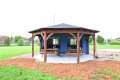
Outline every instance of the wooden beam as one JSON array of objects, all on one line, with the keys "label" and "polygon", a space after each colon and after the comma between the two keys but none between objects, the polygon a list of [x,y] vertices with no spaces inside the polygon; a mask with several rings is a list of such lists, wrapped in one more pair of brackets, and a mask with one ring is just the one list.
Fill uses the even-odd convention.
[{"label": "wooden beam", "polygon": [[39,35],[41,35],[43,39],[44,35],[43,32],[36,32],[35,31],[34,36]]},{"label": "wooden beam", "polygon": [[34,33],[32,33],[32,57],[34,57]]},{"label": "wooden beam", "polygon": [[80,60],[80,33],[78,31],[77,36],[77,64],[79,64]]},{"label": "wooden beam", "polygon": [[94,32],[93,39],[93,53],[94,57],[96,57],[96,53],[95,55],[96,51],[96,43],[95,34]]},{"label": "wooden beam", "polygon": [[47,60],[47,36],[46,32],[43,32],[44,36],[44,62],[48,61]]},{"label": "wooden beam", "polygon": [[57,33],[78,33],[76,32],[87,34],[94,34],[94,32],[87,31],[79,30],[46,30],[47,33],[54,33],[52,32]]},{"label": "wooden beam", "polygon": [[68,33],[74,37],[72,38],[75,38],[76,40],[76,35],[72,33]]},{"label": "wooden beam", "polygon": [[43,32],[40,33],[40,34],[42,37],[43,39],[44,37]]},{"label": "wooden beam", "polygon": [[54,33],[50,33],[47,37],[47,40],[51,37]]}]

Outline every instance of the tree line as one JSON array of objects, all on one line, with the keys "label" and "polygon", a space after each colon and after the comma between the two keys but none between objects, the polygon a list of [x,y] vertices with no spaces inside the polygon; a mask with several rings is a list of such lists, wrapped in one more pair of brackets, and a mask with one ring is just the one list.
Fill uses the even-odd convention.
[{"label": "tree line", "polygon": [[0,45],[3,46],[17,45],[18,46],[29,46],[31,42],[31,39],[29,38],[24,37],[20,36],[10,37],[6,36],[2,36],[0,39]]},{"label": "tree line", "polygon": [[[8,37],[7,35],[6,37],[0,37],[0,47],[2,45],[3,46],[4,45],[4,46],[17,45],[17,46],[29,46],[31,44],[31,38],[26,38],[26,37],[19,36],[19,35],[14,37]],[[111,45],[120,45],[120,39],[119,40],[116,40],[116,39],[107,39],[106,41],[104,37],[102,37],[101,35],[97,35],[97,37],[96,37],[96,41],[98,44],[111,44]],[[91,44],[93,43],[93,37],[92,36],[89,38],[89,42]],[[35,43],[40,44],[38,43],[39,42],[38,40],[35,40]],[[2,41],[2,40],[4,40]],[[4,39],[3,39],[4,38]],[[4,43],[3,43],[4,42]]]}]

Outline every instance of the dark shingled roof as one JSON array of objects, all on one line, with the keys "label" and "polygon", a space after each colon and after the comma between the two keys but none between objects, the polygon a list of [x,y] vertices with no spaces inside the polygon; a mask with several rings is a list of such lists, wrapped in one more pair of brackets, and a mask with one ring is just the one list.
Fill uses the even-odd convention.
[{"label": "dark shingled roof", "polygon": [[80,28],[80,27],[68,24],[63,23],[59,24],[46,27],[48,28]]},{"label": "dark shingled roof", "polygon": [[99,32],[99,31],[91,29],[89,29],[81,27],[68,24],[64,23],[59,24],[46,27],[41,28],[34,30],[30,31],[29,33],[40,31],[45,30],[51,29],[49,30],[56,29],[77,29],[88,30],[94,32]]}]

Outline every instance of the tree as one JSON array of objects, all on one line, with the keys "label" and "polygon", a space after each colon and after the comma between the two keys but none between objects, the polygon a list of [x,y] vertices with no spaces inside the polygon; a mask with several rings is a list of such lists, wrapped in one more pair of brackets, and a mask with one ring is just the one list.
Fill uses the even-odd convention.
[{"label": "tree", "polygon": [[104,38],[102,36],[98,35],[97,38],[97,43],[104,44]]},{"label": "tree", "polygon": [[15,42],[18,43],[18,41],[22,39],[22,37],[20,36],[15,36]]},{"label": "tree", "polygon": [[23,39],[19,39],[17,43],[19,47],[20,46],[24,46],[24,42]]},{"label": "tree", "polygon": [[5,43],[3,43],[7,46],[11,45],[10,44],[10,38],[8,37],[5,39]]}]

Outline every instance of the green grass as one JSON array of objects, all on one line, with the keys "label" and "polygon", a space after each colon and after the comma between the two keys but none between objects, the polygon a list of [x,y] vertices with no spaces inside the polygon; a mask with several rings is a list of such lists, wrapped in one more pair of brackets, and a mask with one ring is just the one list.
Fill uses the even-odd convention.
[{"label": "green grass", "polygon": [[[102,45],[98,44],[96,46],[97,49],[120,49],[120,45],[104,45],[106,44]],[[93,48],[93,45],[90,45],[90,48]]]},{"label": "green grass", "polygon": [[103,49],[120,49],[120,45],[97,45],[98,48]]},{"label": "green grass", "polygon": [[0,67],[0,80],[56,80],[56,78],[47,74],[42,73],[34,70],[26,69],[14,66],[3,66],[5,67]]},{"label": "green grass", "polygon": [[[32,53],[32,47],[30,46],[1,46],[0,49],[0,59],[5,59],[16,56],[24,54],[28,54]],[[39,50],[39,46],[35,46],[35,52],[38,52]]]},{"label": "green grass", "polygon": [[[70,77],[58,78],[54,76],[40,72],[37,72],[39,71],[23,68],[22,68],[15,66],[1,66],[0,69],[0,80],[83,80],[85,79],[81,77],[81,78],[74,77]],[[120,74],[112,71],[111,69],[98,69],[100,70],[96,70],[90,77],[89,75],[89,80],[102,80],[109,76],[110,78],[111,76],[112,80],[120,80]]]},{"label": "green grass", "polygon": [[[30,54],[32,51],[32,47],[30,46],[0,46],[0,59],[5,59],[16,56],[24,54]],[[97,45],[97,49],[120,49],[120,45]],[[35,52],[39,52],[39,46],[35,46]],[[94,45],[90,45],[90,50],[92,50],[93,46]]]},{"label": "green grass", "polygon": [[101,70],[97,70],[90,78],[90,80],[104,80],[104,78],[109,76],[110,78],[111,76],[112,80],[120,80],[120,74],[117,73],[112,71],[111,69],[99,69]]}]

